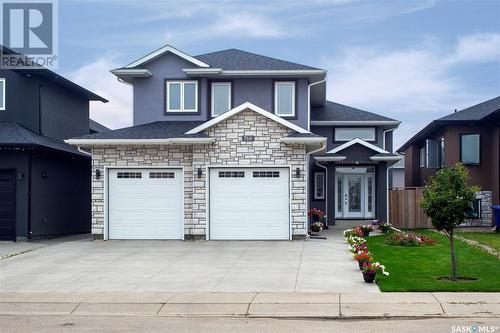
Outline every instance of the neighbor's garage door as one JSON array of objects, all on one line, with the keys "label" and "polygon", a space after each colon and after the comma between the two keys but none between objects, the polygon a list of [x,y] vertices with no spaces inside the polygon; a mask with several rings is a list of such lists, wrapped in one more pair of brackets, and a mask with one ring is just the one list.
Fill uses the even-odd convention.
[{"label": "neighbor's garage door", "polygon": [[210,239],[217,240],[232,239],[237,240],[288,240],[290,231],[289,220],[289,168],[221,168],[210,170],[209,198],[210,204],[210,217],[209,224]]},{"label": "neighbor's garage door", "polygon": [[183,198],[182,169],[110,169],[108,174],[109,198],[108,210],[109,232],[108,239],[183,239]]}]

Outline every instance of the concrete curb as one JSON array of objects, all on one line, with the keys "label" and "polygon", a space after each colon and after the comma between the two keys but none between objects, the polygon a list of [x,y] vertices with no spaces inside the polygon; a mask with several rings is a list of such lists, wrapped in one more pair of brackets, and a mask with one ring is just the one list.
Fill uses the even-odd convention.
[{"label": "concrete curb", "polygon": [[390,293],[373,295],[360,293],[223,293],[64,293],[27,294],[23,293],[0,293],[0,315],[63,315],[86,316],[155,316],[178,317],[217,317],[307,319],[404,319],[447,318],[500,318],[500,293]]}]

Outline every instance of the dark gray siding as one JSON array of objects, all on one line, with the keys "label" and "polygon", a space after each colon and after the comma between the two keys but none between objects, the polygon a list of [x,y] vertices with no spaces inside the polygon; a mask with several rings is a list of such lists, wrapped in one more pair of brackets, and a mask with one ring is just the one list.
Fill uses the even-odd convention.
[{"label": "dark gray siding", "polygon": [[[90,159],[76,158],[67,155],[39,152],[32,157],[32,237],[73,233],[90,232]],[[42,177],[42,173],[46,173],[46,177]]]},{"label": "dark gray siding", "polygon": [[87,99],[73,92],[63,88],[53,83],[49,82],[41,86],[41,134],[47,136],[60,139],[65,139],[84,135],[89,133],[89,103]]},{"label": "dark gray siding", "polygon": [[0,169],[15,169],[17,177],[16,184],[16,234],[18,239],[26,239],[28,232],[28,153],[20,151],[0,151]]},{"label": "dark gray siding", "polygon": [[[311,131],[313,133],[327,138],[327,150],[333,149],[345,143],[345,141],[340,142],[334,140],[334,135],[335,127],[333,126],[311,126]],[[383,127],[369,126],[364,127],[375,127],[376,129],[376,141],[368,142],[383,149],[383,141],[384,129]],[[386,132],[386,147],[389,152],[392,152],[392,139],[393,131]],[[364,126],[351,126],[354,127],[362,127]],[[343,126],[335,126],[337,127],[345,127]]]},{"label": "dark gray siding", "polygon": [[0,70],[0,78],[6,78],[6,109],[1,111],[0,112],[0,121],[14,121],[35,132],[39,132],[39,120],[38,112],[39,98],[38,99],[39,90],[38,92],[39,77],[27,77],[19,75],[10,70]]},{"label": "dark gray siding", "polygon": [[[143,79],[134,79],[133,86],[134,125],[146,124],[152,122],[169,120],[178,121],[182,120],[189,121],[206,121],[210,116],[209,96],[210,92],[210,81],[206,78],[199,78],[199,98],[198,113],[174,114],[166,114],[165,87],[165,79],[189,79],[181,69],[186,68],[194,68],[192,64],[172,54],[167,54],[144,65],[152,74],[151,78]],[[228,78],[227,81],[232,81],[232,105],[237,106],[245,102],[250,102],[273,113],[274,95],[273,78]],[[308,79],[296,79],[296,118],[287,119],[307,129],[307,93]],[[283,79],[279,80],[295,80],[294,78]]]}]

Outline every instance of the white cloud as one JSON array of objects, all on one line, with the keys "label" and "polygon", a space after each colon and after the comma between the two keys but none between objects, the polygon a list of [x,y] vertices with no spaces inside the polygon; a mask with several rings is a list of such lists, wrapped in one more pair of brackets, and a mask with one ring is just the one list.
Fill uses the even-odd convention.
[{"label": "white cloud", "polygon": [[456,108],[460,109],[492,97],[491,91],[473,92],[459,75],[459,64],[481,61],[498,62],[500,43],[498,34],[475,34],[463,36],[457,39],[456,45],[451,46],[449,50],[444,50],[428,40],[409,49],[389,50],[377,47],[349,47],[339,55],[324,61],[329,72],[328,91],[328,99],[378,113],[404,121],[395,137],[395,147],[397,148],[430,121],[450,113]]},{"label": "white cloud", "polygon": [[131,86],[119,82],[115,76],[109,72],[110,69],[120,67],[114,63],[110,57],[104,57],[86,65],[75,71],[67,74],[68,78],[80,85],[109,100],[109,103],[95,102],[91,102],[90,109],[90,117],[106,126],[113,128],[120,128],[132,125],[132,90]]}]

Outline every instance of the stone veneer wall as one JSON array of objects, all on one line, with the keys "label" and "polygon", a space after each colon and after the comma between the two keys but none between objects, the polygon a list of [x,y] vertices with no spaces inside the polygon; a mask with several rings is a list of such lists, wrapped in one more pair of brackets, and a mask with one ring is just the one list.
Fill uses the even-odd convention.
[{"label": "stone veneer wall", "polygon": [[[92,151],[92,233],[95,238],[102,238],[104,231],[104,166],[126,167],[131,166],[149,166],[153,167],[170,166],[184,166],[184,194],[185,230],[186,238],[205,238],[207,217],[206,167],[226,165],[243,166],[291,166],[291,203],[292,229],[294,238],[303,238],[307,232],[307,201],[305,166],[306,149],[304,144],[286,145],[279,140],[293,131],[270,119],[252,111],[244,111],[210,128],[205,132],[211,137],[216,137],[216,142],[212,144],[188,146],[177,146],[139,145],[94,147]],[[241,141],[243,135],[255,135],[255,141],[251,142]],[[96,179],[96,168],[101,171],[101,179]],[[197,168],[202,168],[202,176],[198,179]],[[300,169],[300,177],[295,176],[296,167]]]},{"label": "stone veneer wall", "polygon": [[[205,226],[207,220],[206,209],[207,205],[206,178],[206,166],[225,166],[229,165],[242,166],[291,166],[291,206],[292,232],[294,238],[303,238],[307,232],[307,220],[306,216],[307,204],[305,165],[306,150],[305,145],[301,144],[286,145],[279,140],[294,131],[270,119],[252,111],[244,111],[206,130],[206,134],[210,137],[215,137],[217,141],[213,144],[193,147],[193,169],[203,168],[203,176],[193,182],[193,224]],[[242,135],[255,136],[255,141],[242,141]],[[300,169],[300,178],[295,176],[296,167]],[[201,231],[201,228],[194,231]]]},{"label": "stone veneer wall", "polygon": [[478,219],[468,219],[464,222],[465,226],[470,227],[487,227],[492,226],[493,217],[492,215],[492,211],[490,207],[492,204],[492,191],[480,191],[476,193],[476,199],[481,199],[481,217]]},{"label": "stone veneer wall", "polygon": [[[198,227],[192,225],[192,184],[194,176],[192,165],[192,146],[164,146],[152,145],[148,146],[140,145],[121,145],[119,146],[114,146],[94,147],[92,151],[92,233],[95,238],[101,238],[104,234],[104,166],[111,166],[127,167],[134,166],[149,166],[153,167],[170,166],[184,167],[184,206],[185,234],[189,234],[192,229]],[[101,176],[99,180],[96,179],[96,169],[101,170]]]}]

